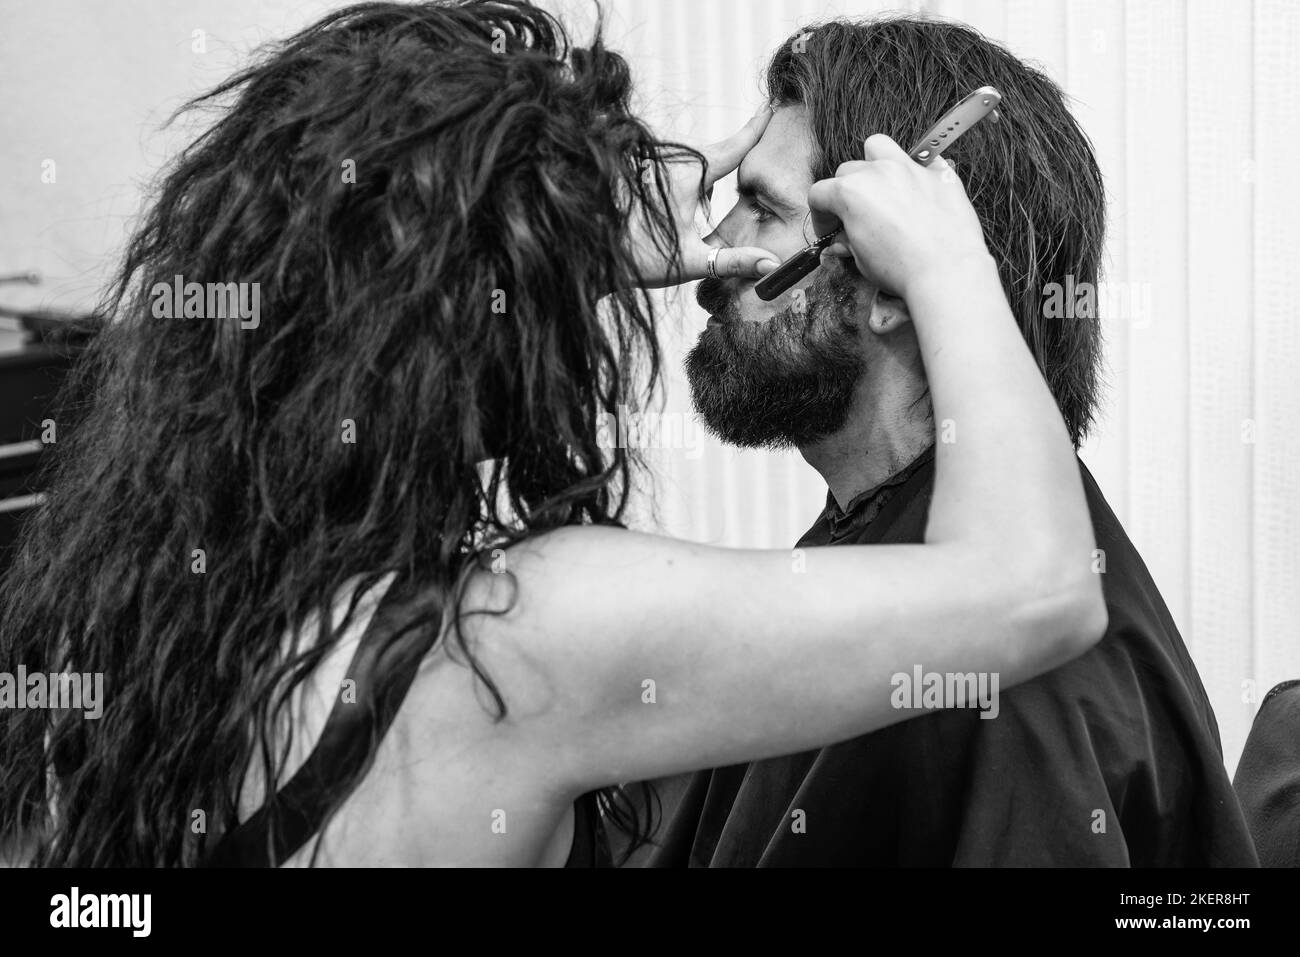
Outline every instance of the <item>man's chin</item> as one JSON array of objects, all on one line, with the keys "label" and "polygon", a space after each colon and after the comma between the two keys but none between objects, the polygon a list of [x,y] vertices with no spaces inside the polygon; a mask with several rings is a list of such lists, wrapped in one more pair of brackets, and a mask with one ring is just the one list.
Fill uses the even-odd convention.
[{"label": "man's chin", "polygon": [[794,439],[781,428],[774,428],[752,416],[737,415],[738,410],[735,406],[724,411],[717,409],[705,410],[697,401],[696,409],[706,431],[725,444],[740,448],[777,450],[790,448],[797,445]]},{"label": "man's chin", "polygon": [[848,419],[853,397],[853,381],[834,382],[807,376],[780,377],[756,374],[755,370],[732,367],[725,362],[707,361],[697,346],[687,358],[687,372],[694,408],[706,431],[724,443],[743,448],[781,450],[808,445],[839,430]]},{"label": "man's chin", "polygon": [[748,407],[743,401],[730,404],[714,404],[695,399],[695,407],[706,431],[722,442],[735,447],[751,449],[784,450],[807,446],[837,431],[847,419],[846,414],[830,418],[825,411],[818,414],[815,420],[794,420],[784,416],[774,417],[770,404],[760,408]]}]

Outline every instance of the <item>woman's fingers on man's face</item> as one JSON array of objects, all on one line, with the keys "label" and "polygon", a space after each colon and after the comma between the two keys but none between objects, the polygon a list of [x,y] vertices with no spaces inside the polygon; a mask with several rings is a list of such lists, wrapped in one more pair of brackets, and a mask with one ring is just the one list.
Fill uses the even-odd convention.
[{"label": "woman's fingers on man's face", "polygon": [[711,187],[714,182],[738,168],[741,162],[760,140],[772,116],[771,107],[765,105],[738,131],[731,136],[702,150],[708,162],[708,169],[705,178],[705,187]]}]

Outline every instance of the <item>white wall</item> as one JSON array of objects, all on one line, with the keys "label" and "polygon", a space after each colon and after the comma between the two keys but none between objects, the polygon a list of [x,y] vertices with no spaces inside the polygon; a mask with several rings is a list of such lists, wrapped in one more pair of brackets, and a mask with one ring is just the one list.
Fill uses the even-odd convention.
[{"label": "white wall", "polygon": [[[1300,195],[1283,164],[1300,152],[1300,5],[1286,0],[1095,0],[941,0],[896,4],[814,0],[606,0],[608,40],[629,56],[639,77],[644,112],[664,135],[701,143],[719,139],[744,122],[759,101],[758,77],[768,52],[798,27],[827,16],[916,8],[964,20],[1041,64],[1075,99],[1078,116],[1096,143],[1111,200],[1107,279],[1116,291],[1150,296],[1150,310],[1111,310],[1106,319],[1109,388],[1102,423],[1083,454],[1155,575],[1202,673],[1218,714],[1229,768],[1234,768],[1256,706],[1242,691],[1246,681],[1263,690],[1300,672],[1300,312],[1295,296],[1300,274]],[[190,130],[157,131],[172,108],[227,75],[250,45],[283,35],[339,4],[288,0],[46,0],[38,4],[3,0],[0,37],[0,274],[36,267],[48,280],[42,288],[0,287],[0,302],[86,306],[107,277],[148,179]],[[689,294],[675,296],[665,330],[669,375],[665,411],[678,415],[687,442],[656,457],[659,518],[674,534],[730,545],[788,546],[812,522],[825,488],[797,455],[733,453],[691,430],[679,360],[704,320]],[[593,18],[587,0],[552,0],[580,29]],[[42,162],[56,161],[56,182],[42,183]],[[724,213],[733,195],[720,189],[714,201]],[[204,30],[205,52],[194,52],[194,30]]]}]

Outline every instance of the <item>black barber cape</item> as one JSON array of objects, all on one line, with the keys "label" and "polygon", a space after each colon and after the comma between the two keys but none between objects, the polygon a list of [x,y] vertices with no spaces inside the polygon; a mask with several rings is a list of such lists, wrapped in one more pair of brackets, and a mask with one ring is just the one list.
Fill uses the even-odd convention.
[{"label": "black barber cape", "polygon": [[1234,780],[1234,787],[1240,799],[1263,866],[1300,868],[1300,680],[1291,680],[1275,686],[1262,701],[1243,751]]},{"label": "black barber cape", "polygon": [[[1100,644],[1067,665],[1011,689],[1000,689],[998,717],[983,720],[977,707],[934,710],[860,738],[811,752],[695,774],[666,823],[650,866],[1258,866],[1256,852],[1223,763],[1217,724],[1200,679],[1156,586],[1086,467],[1080,465],[1099,546],[1105,553],[1104,589],[1109,611],[1109,629]],[[833,501],[798,545],[920,543],[923,537],[934,478],[933,447],[895,478],[839,510]]]}]

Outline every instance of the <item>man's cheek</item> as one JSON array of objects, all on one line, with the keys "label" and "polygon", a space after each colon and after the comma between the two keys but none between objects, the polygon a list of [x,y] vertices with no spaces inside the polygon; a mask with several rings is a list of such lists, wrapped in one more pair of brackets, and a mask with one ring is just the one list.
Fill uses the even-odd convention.
[{"label": "man's cheek", "polygon": [[766,322],[776,317],[787,315],[793,310],[799,316],[807,315],[807,297],[802,287],[779,297],[775,301],[767,302],[760,299],[750,290],[741,295],[737,303],[739,315],[742,320],[755,323]]},{"label": "man's cheek", "polygon": [[793,316],[798,319],[805,319],[808,311],[808,297],[803,288],[798,288],[793,291],[790,297],[791,301],[788,308]]},{"label": "man's cheek", "polygon": [[776,310],[772,308],[770,304],[758,300],[756,296],[749,296],[742,299],[738,304],[739,317],[742,321],[750,323],[760,323],[768,321],[776,314]]}]

